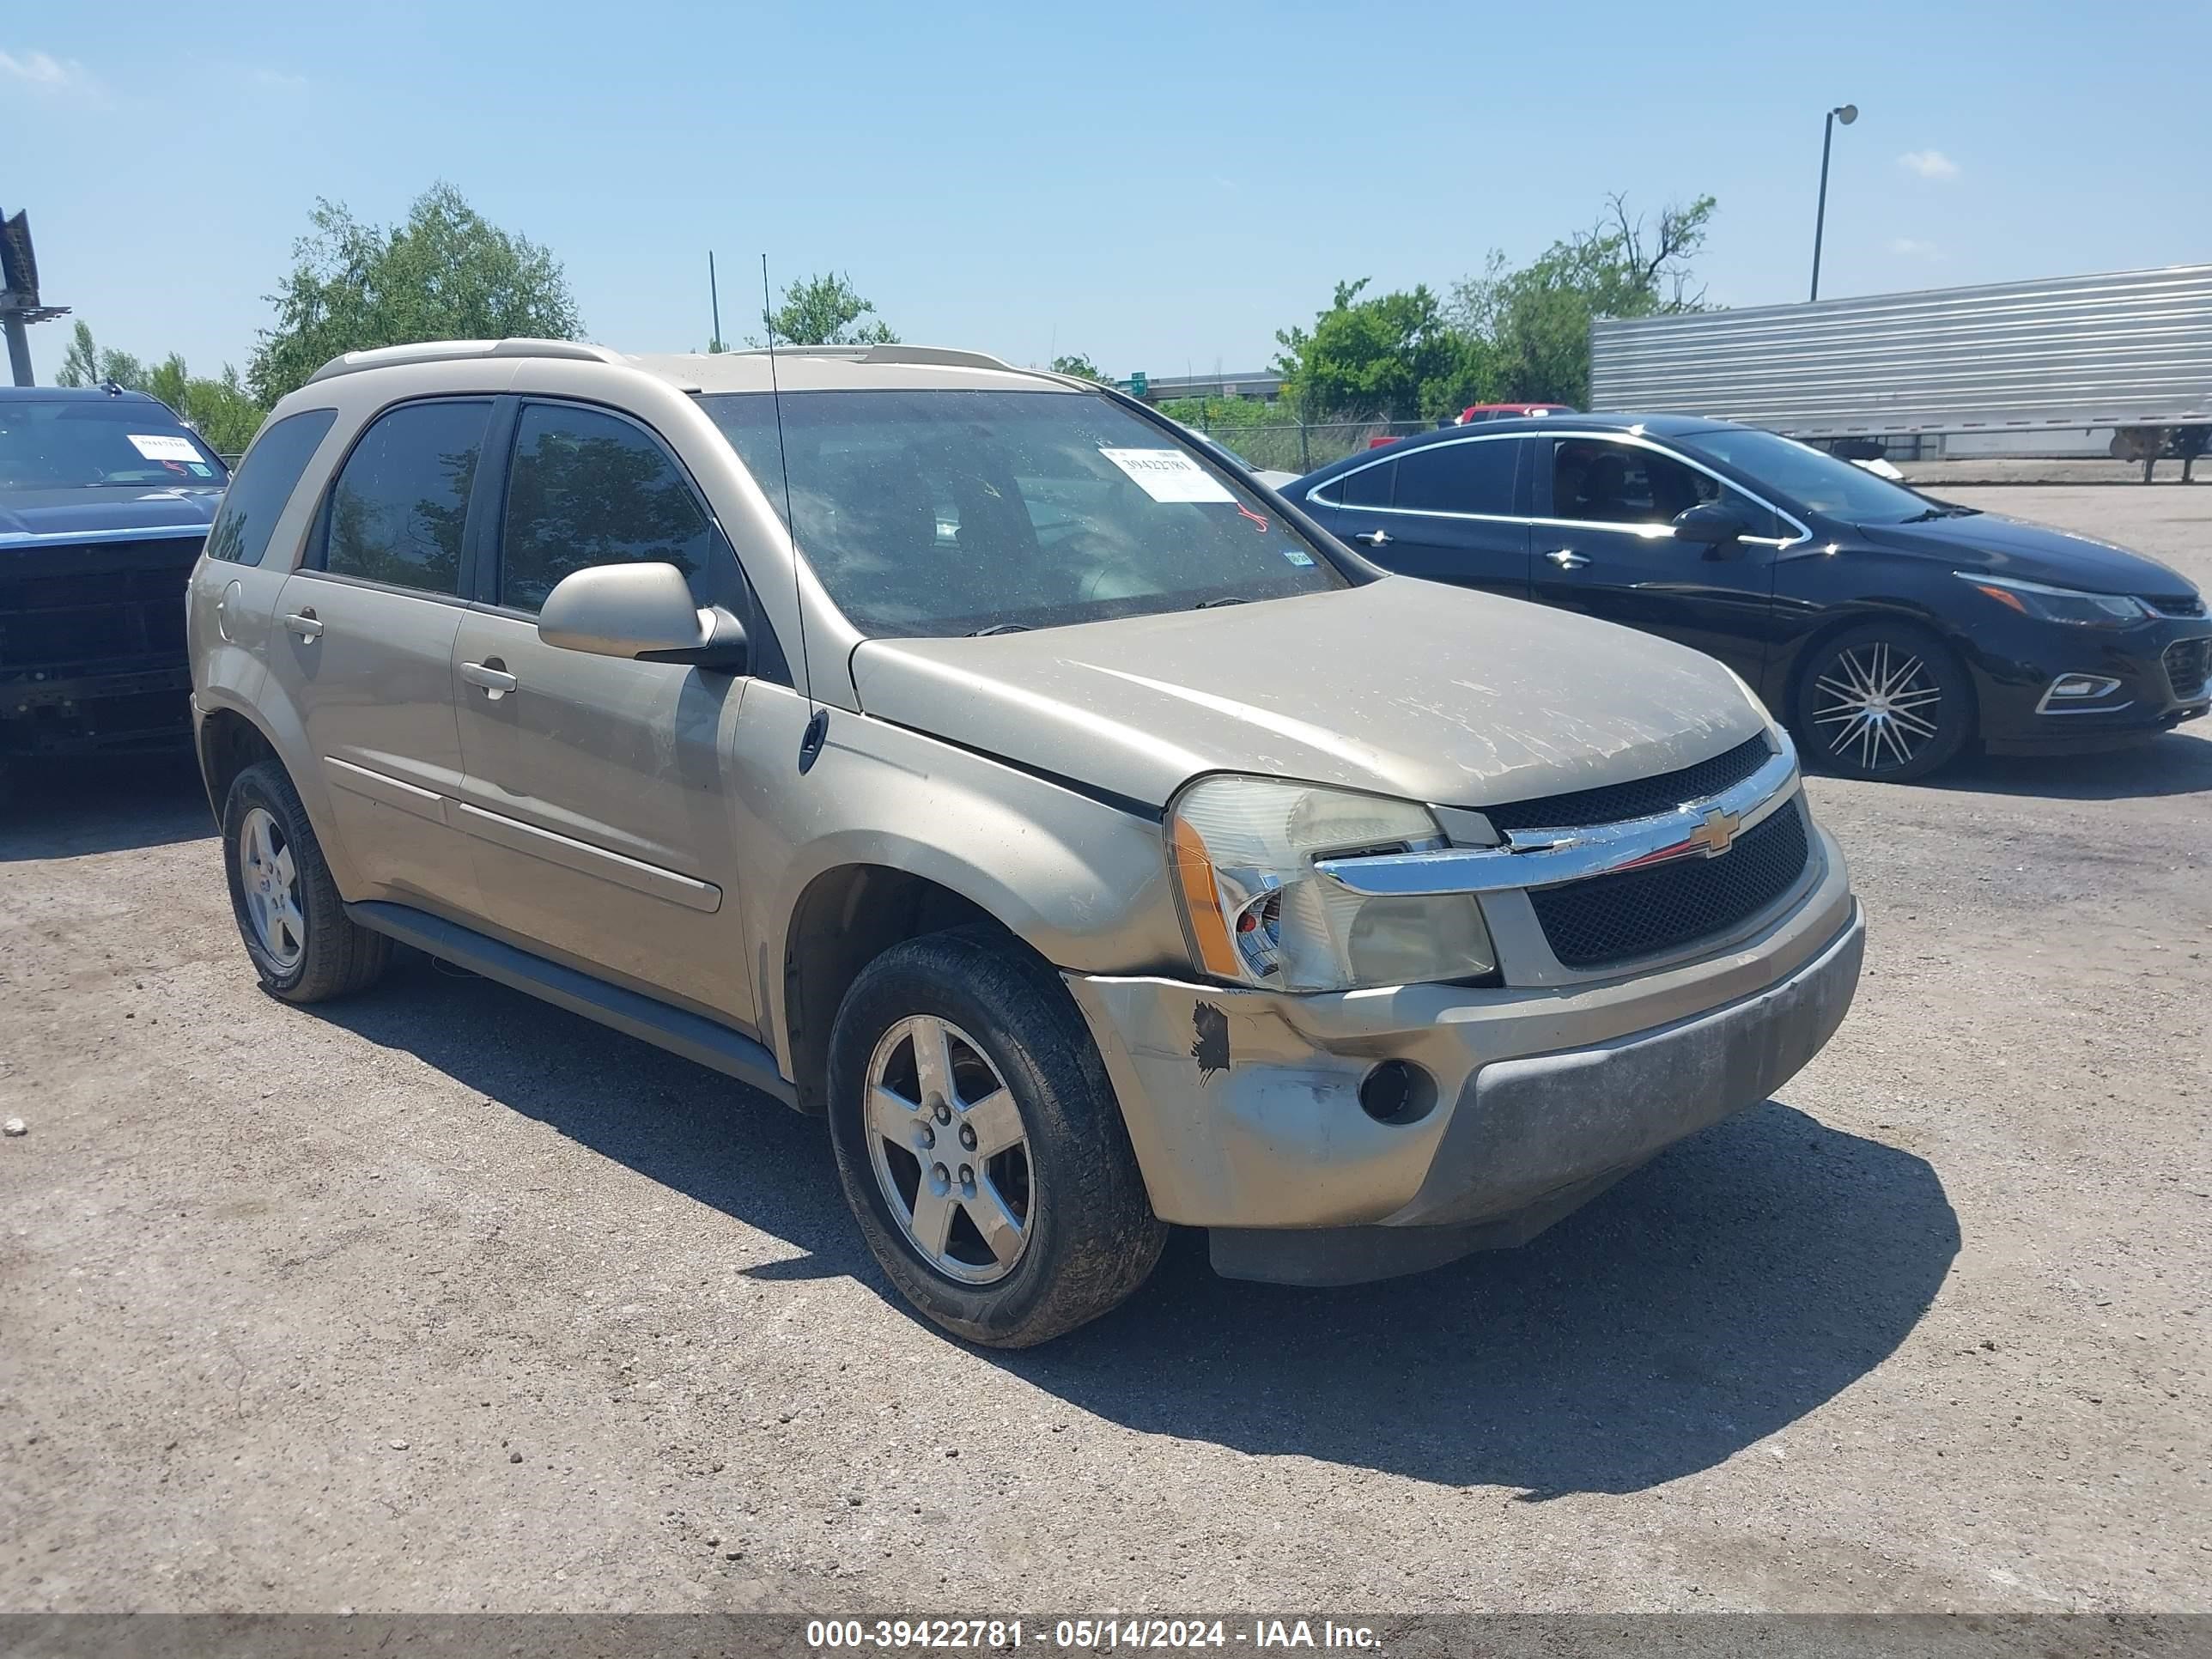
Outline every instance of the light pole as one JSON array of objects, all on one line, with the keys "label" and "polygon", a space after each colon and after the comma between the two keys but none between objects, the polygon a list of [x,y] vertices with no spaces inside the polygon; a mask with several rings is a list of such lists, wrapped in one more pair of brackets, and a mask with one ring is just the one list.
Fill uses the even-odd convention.
[{"label": "light pole", "polygon": [[1831,147],[1834,125],[1838,122],[1847,126],[1855,121],[1858,113],[1857,106],[1847,104],[1829,110],[1824,125],[1824,137],[1809,301],[1818,301],[1820,258]]}]

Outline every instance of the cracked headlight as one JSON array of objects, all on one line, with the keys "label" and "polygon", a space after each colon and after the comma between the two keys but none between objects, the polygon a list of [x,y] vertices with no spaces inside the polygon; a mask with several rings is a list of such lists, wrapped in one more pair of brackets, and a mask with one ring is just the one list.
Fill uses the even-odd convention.
[{"label": "cracked headlight", "polygon": [[1194,958],[1206,974],[1232,982],[1290,992],[1339,991],[1376,986],[1479,978],[1495,973],[1495,953],[1474,896],[1363,897],[1315,870],[1318,859],[1431,849],[1447,844],[1434,816],[1417,803],[1255,776],[1217,775],[1200,780],[1182,791],[1170,808],[1169,839],[1175,883]]}]

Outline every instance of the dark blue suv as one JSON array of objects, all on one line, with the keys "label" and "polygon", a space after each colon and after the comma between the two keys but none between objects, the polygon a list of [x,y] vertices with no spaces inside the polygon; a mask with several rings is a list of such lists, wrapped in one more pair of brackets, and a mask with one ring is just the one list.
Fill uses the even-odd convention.
[{"label": "dark blue suv", "polygon": [[159,746],[188,740],[190,678],[184,642],[184,590],[229,475],[222,459],[160,400],[122,389],[0,388],[0,764],[21,755]]}]

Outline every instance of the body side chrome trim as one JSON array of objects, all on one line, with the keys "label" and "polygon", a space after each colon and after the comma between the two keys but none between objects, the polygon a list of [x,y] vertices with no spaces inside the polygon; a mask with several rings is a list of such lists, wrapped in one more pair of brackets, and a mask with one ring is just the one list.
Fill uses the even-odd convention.
[{"label": "body side chrome trim", "polygon": [[1387,446],[1367,460],[1308,490],[1303,498],[1342,510],[1385,512],[1494,521],[1525,522],[1516,514],[1462,514],[1391,507],[1349,507],[1340,500],[1318,493],[1323,489],[1334,489],[1343,481],[1376,466],[1395,462],[1406,454],[1476,442],[1513,441],[1537,437],[1536,434],[1518,431],[1473,434],[1419,446],[1417,449],[1395,453]]},{"label": "body side chrome trim", "polygon": [[720,886],[462,802],[448,803],[448,821],[456,828],[478,838],[691,909],[711,914],[720,909],[723,896]]},{"label": "body side chrome trim", "polygon": [[1595,826],[1510,830],[1504,846],[1319,860],[1314,867],[1341,886],[1364,896],[1438,896],[1502,891],[1549,886],[1694,857],[1723,855],[1738,836],[1796,799],[1799,792],[1796,752],[1785,741],[1784,748],[1749,777],[1715,795],[1687,802],[1668,812]]},{"label": "body side chrome trim", "polygon": [[447,823],[447,798],[438,793],[327,754],[322,757],[328,785],[434,823]]},{"label": "body side chrome trim", "polygon": [[[1621,431],[1547,430],[1540,434],[1526,431],[1474,435],[1451,442],[1491,441],[1509,439],[1573,438],[1617,442],[1651,450],[1703,474],[1760,506],[1794,527],[1798,533],[1792,538],[1742,537],[1741,542],[1784,550],[1811,540],[1813,532],[1798,517],[1685,453],[1639,434]],[[1638,535],[1650,539],[1673,538],[1671,525],[1635,525],[1510,514],[1461,514],[1386,507],[1353,507],[1320,493],[1369,468],[1401,458],[1386,453],[1308,491],[1304,498],[1336,509],[1492,522],[1510,522],[1552,527],[1607,531]],[[1420,446],[1422,449],[1449,447],[1441,443]]]}]

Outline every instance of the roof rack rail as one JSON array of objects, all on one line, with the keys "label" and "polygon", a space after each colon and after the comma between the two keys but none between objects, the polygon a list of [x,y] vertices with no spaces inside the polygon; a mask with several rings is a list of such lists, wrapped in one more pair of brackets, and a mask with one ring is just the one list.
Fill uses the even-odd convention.
[{"label": "roof rack rail", "polygon": [[[889,344],[858,344],[779,345],[775,349],[777,356],[830,356],[872,364],[896,364],[981,368],[1022,372],[1014,365],[989,354],[961,349],[892,343]],[[747,348],[741,355],[766,356],[767,348]]]},{"label": "roof rack rail", "polygon": [[561,340],[516,337],[496,340],[431,341],[349,351],[329,361],[309,377],[306,384],[313,384],[354,372],[382,367],[494,357],[549,358],[619,364],[624,361],[622,355],[605,346]]}]

